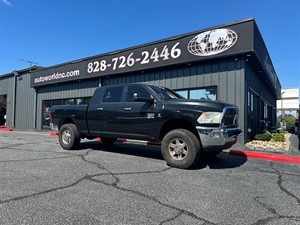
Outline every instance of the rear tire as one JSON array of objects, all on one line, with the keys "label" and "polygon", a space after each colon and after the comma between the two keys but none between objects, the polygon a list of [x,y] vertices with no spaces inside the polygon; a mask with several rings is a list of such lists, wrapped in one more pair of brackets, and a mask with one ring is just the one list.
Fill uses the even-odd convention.
[{"label": "rear tire", "polygon": [[66,150],[73,150],[77,148],[80,142],[80,135],[76,126],[77,125],[71,124],[65,124],[60,128],[59,135],[59,142],[62,148]]},{"label": "rear tire", "polygon": [[100,137],[101,141],[105,144],[112,144],[116,142],[117,140],[117,138],[104,137]]},{"label": "rear tire", "polygon": [[187,130],[183,129],[176,129],[167,133],[163,139],[161,147],[162,154],[165,160],[169,166],[179,168],[186,169],[191,167],[198,162],[200,156],[201,150],[200,142],[196,136],[191,132]]}]

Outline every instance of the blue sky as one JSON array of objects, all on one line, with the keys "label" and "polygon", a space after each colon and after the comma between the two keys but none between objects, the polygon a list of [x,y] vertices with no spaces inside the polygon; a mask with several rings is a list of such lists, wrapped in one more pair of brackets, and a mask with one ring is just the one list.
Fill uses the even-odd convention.
[{"label": "blue sky", "polygon": [[0,0],[0,75],[30,66],[19,59],[37,62],[39,66],[50,66],[103,53],[162,39],[235,21],[253,17],[256,21],[266,44],[277,74],[283,88],[300,88],[300,4],[300,0],[211,0],[207,1],[193,0],[102,0],[91,0],[87,1],[81,0]]}]

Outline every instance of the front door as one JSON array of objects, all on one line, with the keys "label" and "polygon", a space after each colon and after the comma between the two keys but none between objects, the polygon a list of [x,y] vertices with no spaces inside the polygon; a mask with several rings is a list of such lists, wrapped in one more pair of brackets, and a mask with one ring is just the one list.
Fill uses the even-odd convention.
[{"label": "front door", "polygon": [[142,96],[145,98],[153,98],[150,92],[142,86],[129,85],[125,96],[124,102],[121,108],[120,117],[121,125],[120,127],[123,133],[125,133],[127,137],[128,135],[139,136],[142,138],[147,137],[152,137],[153,133],[153,129],[157,126],[158,119],[158,105],[154,102],[155,103],[145,102],[141,102],[135,101],[135,96]]}]

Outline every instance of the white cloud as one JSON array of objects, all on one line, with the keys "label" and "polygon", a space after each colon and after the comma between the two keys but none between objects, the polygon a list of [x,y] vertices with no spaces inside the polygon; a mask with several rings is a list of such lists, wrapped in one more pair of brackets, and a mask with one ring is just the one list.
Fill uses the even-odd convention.
[{"label": "white cloud", "polygon": [[1,3],[2,1],[5,5],[9,6],[12,6],[12,2],[11,4],[8,0],[1,0]]}]

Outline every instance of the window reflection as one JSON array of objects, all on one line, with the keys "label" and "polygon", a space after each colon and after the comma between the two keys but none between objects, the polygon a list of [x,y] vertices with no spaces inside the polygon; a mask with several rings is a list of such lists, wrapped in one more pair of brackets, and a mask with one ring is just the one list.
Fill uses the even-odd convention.
[{"label": "window reflection", "polygon": [[203,88],[188,90],[180,90],[176,91],[177,93],[186,98],[189,99],[213,100],[217,100],[217,87],[211,87],[209,88]]},{"label": "window reflection", "polygon": [[190,90],[190,99],[194,99],[209,100],[216,100],[216,90],[212,88],[208,88],[210,89],[204,89]]},{"label": "window reflection", "polygon": [[176,93],[177,93],[183,97],[187,99],[188,99],[188,91],[187,90],[183,90],[181,91],[176,91]]}]

